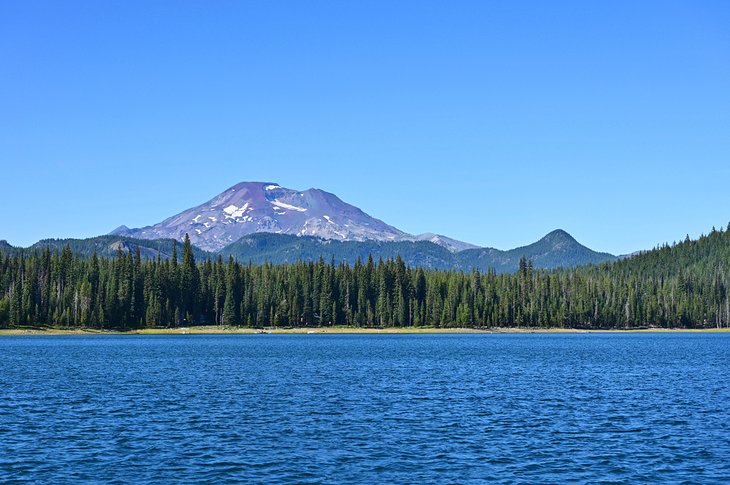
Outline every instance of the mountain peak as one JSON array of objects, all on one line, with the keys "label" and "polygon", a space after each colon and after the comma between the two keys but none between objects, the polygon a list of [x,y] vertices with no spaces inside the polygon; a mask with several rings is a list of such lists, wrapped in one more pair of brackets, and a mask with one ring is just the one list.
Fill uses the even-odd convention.
[{"label": "mountain peak", "polygon": [[125,225],[121,225],[109,233],[111,235],[120,235],[125,233],[129,231],[130,229]]},{"label": "mountain peak", "polygon": [[358,208],[344,202],[335,195],[319,189],[300,191],[287,188],[273,182],[240,182],[204,203],[173,216],[157,224],[138,229],[118,228],[113,234],[146,239],[171,238],[181,240],[187,232],[194,245],[206,250],[217,251],[246,235],[262,232],[313,236],[326,239],[363,241],[368,240],[392,241],[407,238],[411,236],[367,214]]},{"label": "mountain peak", "polygon": [[574,237],[564,230],[560,229],[557,229],[552,231],[542,238],[543,241],[554,243],[578,243]]},{"label": "mountain peak", "polygon": [[591,264],[615,260],[616,257],[607,253],[601,253],[593,251],[580,243],[568,233],[560,228],[551,232],[536,242],[529,245],[505,252],[516,258],[523,256],[532,261],[538,267],[549,269],[560,267],[568,267],[583,264]]}]

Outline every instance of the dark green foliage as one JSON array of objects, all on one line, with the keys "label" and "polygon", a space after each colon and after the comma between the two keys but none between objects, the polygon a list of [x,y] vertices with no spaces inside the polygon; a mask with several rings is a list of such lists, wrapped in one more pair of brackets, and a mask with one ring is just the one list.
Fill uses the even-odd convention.
[{"label": "dark green foliage", "polygon": [[571,269],[546,271],[534,268],[530,258],[517,258],[517,273],[439,271],[409,267],[401,256],[375,262],[371,257],[359,258],[351,265],[336,262],[336,258],[280,265],[240,263],[231,256],[226,262],[220,257],[196,262],[195,250],[186,238],[179,261],[177,243],[171,243],[168,253],[176,257],[144,259],[139,248],[130,252],[118,247],[115,257],[101,257],[94,253],[85,258],[74,252],[69,244],[59,249],[18,250],[0,246],[0,327],[31,325],[78,326],[106,328],[132,328],[202,324],[261,326],[325,326],[338,324],[355,326],[518,327],[623,328],[651,325],[661,327],[727,327],[730,321],[730,231],[715,230],[698,240],[669,245],[620,261]]},{"label": "dark green foliage", "polygon": [[443,247],[427,241],[412,242],[406,241],[391,242],[373,241],[347,241],[325,240],[314,237],[267,233],[259,233],[244,237],[219,251],[224,257],[231,256],[239,260],[259,264],[270,262],[275,264],[292,263],[300,261],[317,261],[320,257],[329,260],[333,258],[338,262],[344,262],[353,265],[357,259],[366,260],[369,254],[376,254],[385,259],[393,259],[399,255],[412,266],[420,266],[435,269],[456,269],[459,265],[453,254]]},{"label": "dark green foliage", "polygon": [[[320,258],[354,265],[358,258],[364,261],[372,253],[384,259],[393,259],[400,256],[408,266],[443,270],[482,271],[493,270],[497,273],[514,272],[518,270],[518,261],[522,256],[533,261],[534,268],[549,269],[599,263],[616,260],[614,256],[604,253],[597,253],[581,245],[564,231],[554,231],[536,243],[521,248],[505,251],[489,248],[473,249],[452,253],[443,247],[428,241],[411,242],[407,241],[347,241],[325,240],[313,237],[266,233],[261,233],[245,236],[214,255],[191,245],[193,256],[199,260],[220,255],[226,259],[231,256],[240,261],[260,264],[267,262],[275,264],[294,263],[300,261],[316,261]],[[172,258],[172,239],[150,240],[136,239],[115,235],[108,235],[86,239],[51,239],[43,240],[26,249],[9,246],[6,242],[0,240],[0,249],[7,254],[30,253],[47,248],[59,250],[68,245],[76,256],[87,258],[95,253],[99,256],[114,257],[119,249],[132,253],[139,247],[141,259]]]},{"label": "dark green foliage", "polygon": [[[135,248],[139,247],[142,259],[155,259],[159,256],[163,259],[171,258],[172,239],[145,240],[113,235],[105,235],[86,239],[46,239],[38,242],[26,249],[13,248],[17,251],[31,252],[48,248],[52,250],[60,250],[67,246],[79,257],[86,258],[95,253],[99,256],[112,257],[117,254],[118,249],[128,252],[134,252]],[[204,259],[208,253],[193,246],[193,254],[198,259]],[[7,249],[1,244],[5,241],[0,241],[0,251]]]},{"label": "dark green foliage", "polygon": [[468,249],[455,254],[459,267],[466,270],[477,269],[483,272],[493,268],[497,273],[509,273],[517,271],[520,259],[525,258],[531,261],[535,268],[548,269],[564,268],[615,261],[616,257],[610,254],[596,252],[578,243],[574,238],[564,231],[557,230],[550,233],[540,240],[530,245],[506,251],[501,251],[489,248]]},{"label": "dark green foliage", "polygon": [[394,259],[399,256],[410,266],[444,270],[480,271],[485,272],[493,270],[497,273],[516,272],[521,256],[531,260],[536,268],[551,269],[612,261],[617,258],[609,254],[595,252],[581,245],[564,231],[554,231],[536,243],[523,247],[505,251],[489,248],[468,249],[457,253],[452,253],[443,247],[428,241],[411,242],[407,241],[390,242],[374,241],[339,241],[279,234],[260,233],[247,236],[221,250],[223,256],[231,255],[241,261],[250,261],[257,265],[267,261],[275,264],[292,263],[299,261],[316,261],[321,257],[326,260],[333,259],[353,265],[357,259],[366,260],[369,254],[376,254],[384,259]]}]

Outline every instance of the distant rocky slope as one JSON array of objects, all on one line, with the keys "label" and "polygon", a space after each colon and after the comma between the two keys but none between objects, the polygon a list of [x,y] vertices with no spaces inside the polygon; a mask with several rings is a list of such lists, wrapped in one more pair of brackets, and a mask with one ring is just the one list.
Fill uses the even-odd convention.
[{"label": "distant rocky slope", "polygon": [[319,189],[300,191],[285,188],[275,183],[261,182],[244,182],[231,187],[207,202],[182,212],[154,225],[136,229],[121,226],[111,233],[115,235],[146,239],[172,239],[181,240],[187,232],[193,244],[208,251],[217,251],[247,235],[258,233],[268,233],[301,236],[312,236],[323,239],[345,241],[408,241],[427,240],[453,251],[478,247],[473,245],[435,234],[411,235],[369,215],[360,209],[344,202],[335,195]]}]

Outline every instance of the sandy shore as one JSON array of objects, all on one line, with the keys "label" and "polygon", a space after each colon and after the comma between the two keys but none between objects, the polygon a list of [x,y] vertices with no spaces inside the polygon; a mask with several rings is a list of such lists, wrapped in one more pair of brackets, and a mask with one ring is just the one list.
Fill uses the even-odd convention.
[{"label": "sandy shore", "polygon": [[36,335],[43,336],[66,335],[184,335],[217,334],[258,334],[262,333],[281,334],[422,334],[437,333],[460,334],[495,333],[636,333],[670,333],[693,332],[730,332],[729,328],[687,329],[664,329],[658,328],[591,330],[560,328],[482,328],[478,329],[470,328],[403,327],[381,328],[366,328],[337,326],[333,327],[307,328],[286,328],[282,327],[261,329],[218,326],[193,326],[173,328],[153,328],[125,331],[115,331],[92,329],[70,329],[37,327],[31,328],[0,329],[0,336],[27,336]]}]

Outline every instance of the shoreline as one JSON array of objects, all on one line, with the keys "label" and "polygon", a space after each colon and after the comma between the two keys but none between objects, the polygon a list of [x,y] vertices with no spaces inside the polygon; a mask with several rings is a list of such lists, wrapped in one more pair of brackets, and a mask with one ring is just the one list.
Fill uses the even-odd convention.
[{"label": "shoreline", "polygon": [[699,329],[685,328],[638,328],[616,329],[576,329],[555,327],[543,328],[514,327],[474,328],[407,327],[374,328],[337,326],[331,327],[293,327],[257,328],[211,326],[193,326],[189,327],[165,328],[148,328],[123,331],[119,330],[104,330],[88,328],[47,328],[41,327],[0,329],[0,336],[47,336],[114,335],[224,335],[287,334],[401,334],[544,334],[571,333],[721,333],[730,332],[730,328],[703,328]]}]

